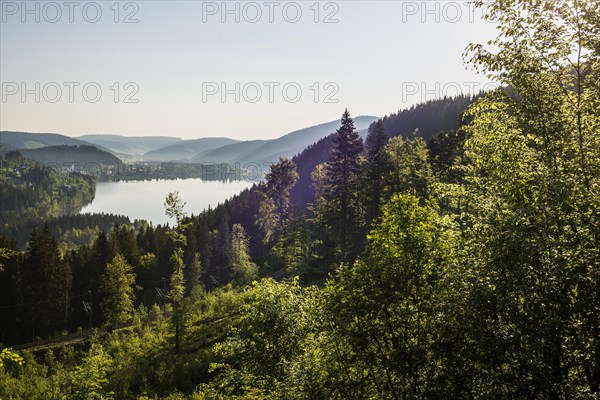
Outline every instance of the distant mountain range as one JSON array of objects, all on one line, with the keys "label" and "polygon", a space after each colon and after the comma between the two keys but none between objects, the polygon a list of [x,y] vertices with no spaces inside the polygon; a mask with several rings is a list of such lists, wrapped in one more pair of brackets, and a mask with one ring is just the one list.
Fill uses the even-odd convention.
[{"label": "distant mountain range", "polygon": [[[143,160],[165,162],[169,161],[201,163],[236,163],[245,164],[256,163],[260,165],[277,161],[281,157],[292,157],[301,152],[310,145],[334,132],[339,127],[339,121],[335,120],[289,133],[276,139],[240,141],[222,137],[210,137],[188,140],[165,136],[132,137],[110,134],[94,134],[84,135],[74,138],[52,133],[0,132],[0,152],[19,150],[26,157],[45,157],[52,155],[68,154],[64,148],[43,152],[32,152],[28,150],[57,146],[77,146],[69,152],[71,157],[79,151],[85,150],[85,154],[92,155],[86,146],[94,146],[104,152],[108,152],[126,162]],[[371,116],[359,116],[354,119],[356,129],[364,136],[369,125],[379,118]],[[107,156],[102,159],[114,161]]]},{"label": "distant mountain range", "polygon": [[109,134],[88,134],[76,138],[107,149],[111,152],[116,155],[124,161],[134,161],[141,160],[144,154],[165,147],[175,144],[183,140],[177,137],[161,136],[131,137]]},{"label": "distant mountain range", "polygon": [[190,140],[182,140],[174,144],[152,151],[146,153],[142,156],[144,161],[168,161],[189,162],[198,153],[211,150],[236,143],[239,141],[233,139],[218,137],[220,138],[209,137]]}]

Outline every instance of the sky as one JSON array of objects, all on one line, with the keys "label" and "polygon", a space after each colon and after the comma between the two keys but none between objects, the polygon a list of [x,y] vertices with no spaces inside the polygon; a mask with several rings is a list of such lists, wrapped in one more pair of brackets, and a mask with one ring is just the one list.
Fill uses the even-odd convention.
[{"label": "sky", "polygon": [[0,79],[1,83],[0,130],[59,133],[71,136],[99,133],[141,136],[159,135],[191,138],[223,136],[244,140],[275,138],[298,129],[338,119],[346,107],[354,115],[382,116],[430,99],[489,88],[492,84],[464,63],[462,54],[469,43],[484,43],[494,36],[495,24],[481,20],[481,10],[475,10],[465,1],[233,1],[227,2],[189,1],[12,1],[0,0]]}]

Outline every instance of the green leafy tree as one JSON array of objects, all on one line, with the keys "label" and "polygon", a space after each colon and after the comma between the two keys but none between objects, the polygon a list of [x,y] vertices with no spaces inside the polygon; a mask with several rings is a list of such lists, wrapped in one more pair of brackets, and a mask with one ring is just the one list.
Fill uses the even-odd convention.
[{"label": "green leafy tree", "polygon": [[312,188],[314,192],[315,199],[314,204],[310,205],[310,210],[314,216],[312,224],[314,228],[311,234],[313,242],[313,258],[310,262],[312,269],[320,276],[324,276],[330,272],[331,266],[336,264],[339,257],[336,257],[336,242],[334,238],[336,234],[335,225],[331,223],[331,219],[335,214],[335,209],[334,202],[328,201],[328,188],[326,172],[327,172],[327,162],[316,166],[311,175]]},{"label": "green leafy tree", "polygon": [[186,204],[180,196],[178,191],[168,193],[164,203],[165,210],[165,214],[170,218],[174,218],[178,222],[183,220],[186,215],[183,210]]},{"label": "green leafy tree", "polygon": [[101,279],[102,298],[101,303],[102,310],[106,319],[109,324],[116,324],[128,321],[131,317],[133,312],[134,290],[135,277],[132,266],[128,263],[121,254],[117,254],[113,259],[106,267]]},{"label": "green leafy tree", "polygon": [[113,361],[111,357],[105,351],[101,344],[95,343],[91,347],[86,356],[82,361],[81,365],[76,366],[72,380],[72,397],[69,398],[84,400],[108,400],[113,399],[114,393],[110,392],[107,387],[109,382],[108,377]]},{"label": "green leafy tree", "polygon": [[432,345],[435,338],[435,319],[439,314],[441,280],[454,244],[454,236],[451,222],[440,219],[435,207],[429,204],[420,207],[419,199],[411,195],[397,194],[384,208],[382,219],[369,236],[369,253],[364,260],[358,260],[351,268],[347,267],[340,271],[338,282],[330,285],[330,303],[328,307],[336,329],[335,334],[341,336],[340,343],[347,343],[347,347],[341,350],[344,357],[352,361],[352,368],[361,368],[365,379],[361,384],[364,397],[390,398],[425,397],[431,395],[437,373]]},{"label": "green leafy tree", "polygon": [[499,90],[476,103],[469,111],[473,121],[466,129],[471,136],[466,146],[469,163],[466,175],[469,210],[463,222],[469,250],[468,265],[470,332],[470,339],[478,345],[472,347],[472,363],[477,366],[475,394],[480,397],[576,398],[597,396],[600,390],[600,328],[597,316],[600,282],[598,263],[600,256],[599,204],[600,154],[599,69],[597,1],[565,1],[541,2],[514,0],[486,4],[484,17],[497,21],[500,35],[491,42],[492,50],[482,45],[471,45],[467,53],[474,66],[511,90]]},{"label": "green leafy tree", "polygon": [[280,397],[290,364],[302,351],[301,343],[314,328],[312,313],[315,302],[314,290],[301,288],[297,279],[287,282],[278,283],[269,278],[255,283],[247,290],[247,301],[242,310],[242,316],[235,325],[231,336],[214,347],[219,360],[211,368],[220,374],[213,384],[220,393],[230,395],[237,395],[241,398],[252,398],[253,393],[262,393],[261,399],[267,396]]}]

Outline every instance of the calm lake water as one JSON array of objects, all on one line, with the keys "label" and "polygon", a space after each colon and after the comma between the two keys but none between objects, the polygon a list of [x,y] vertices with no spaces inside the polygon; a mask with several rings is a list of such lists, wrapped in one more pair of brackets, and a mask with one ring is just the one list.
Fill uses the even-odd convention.
[{"label": "calm lake water", "polygon": [[225,200],[251,186],[254,182],[242,181],[204,181],[200,179],[178,179],[176,180],[126,181],[114,182],[97,182],[96,195],[92,203],[83,208],[82,213],[108,213],[126,215],[133,221],[137,219],[144,219],[151,222],[155,225],[169,223],[173,225],[174,220],[169,220],[164,214],[164,199],[169,192],[178,191],[183,201],[187,203],[184,210],[188,215],[193,214],[197,215],[209,206],[214,207]]}]

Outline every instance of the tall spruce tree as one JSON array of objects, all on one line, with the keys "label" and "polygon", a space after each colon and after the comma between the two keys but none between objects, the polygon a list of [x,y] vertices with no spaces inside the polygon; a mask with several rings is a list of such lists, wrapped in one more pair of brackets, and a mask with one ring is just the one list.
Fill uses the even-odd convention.
[{"label": "tall spruce tree", "polygon": [[369,159],[373,159],[380,155],[381,151],[387,142],[389,138],[385,130],[385,127],[382,119],[380,119],[369,126],[368,133],[365,143],[366,152]]},{"label": "tall spruce tree", "polygon": [[333,146],[327,166],[326,174],[328,189],[327,200],[334,201],[338,204],[336,208],[336,218],[339,222],[339,242],[341,249],[341,263],[347,262],[349,236],[355,223],[356,211],[356,193],[354,189],[355,179],[359,169],[359,157],[363,149],[363,142],[355,128],[351,116],[347,108],[342,115],[341,126],[337,130],[333,139]]}]

